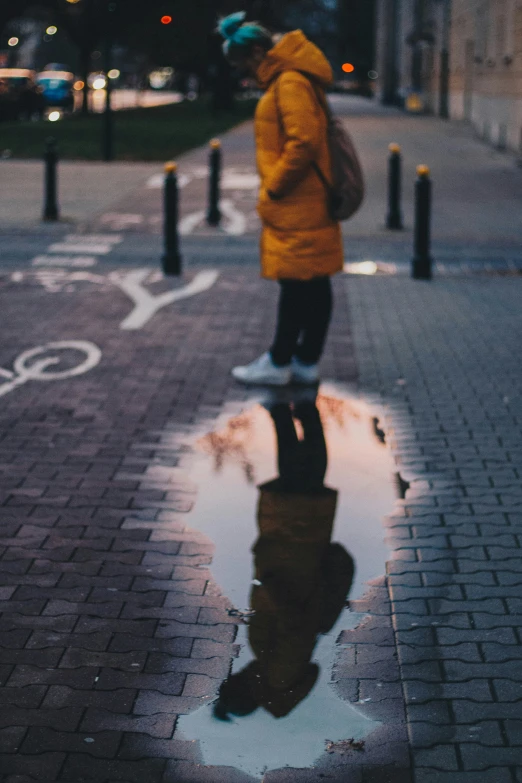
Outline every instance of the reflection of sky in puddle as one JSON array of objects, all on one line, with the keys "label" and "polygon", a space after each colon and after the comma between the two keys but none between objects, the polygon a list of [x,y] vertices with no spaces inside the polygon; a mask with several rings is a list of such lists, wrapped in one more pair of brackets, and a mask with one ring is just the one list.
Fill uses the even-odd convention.
[{"label": "reflection of sky in puddle", "polygon": [[[391,454],[375,434],[370,407],[333,385],[322,386],[317,404],[326,439],[328,462],[323,486],[324,463],[321,459],[321,433],[312,400],[298,402],[290,390],[272,394],[272,414],[253,396],[238,415],[219,420],[213,432],[197,440],[196,453],[189,459],[188,472],[200,491],[188,524],[210,538],[216,545],[211,568],[214,581],[237,610],[256,609],[248,625],[240,625],[237,640],[241,650],[229,678],[221,689],[219,701],[180,718],[178,730],[184,739],[198,739],[205,765],[235,767],[259,780],[264,772],[285,767],[310,768],[321,757],[327,740],[363,739],[378,725],[361,715],[357,708],[337,696],[331,681],[339,631],[356,626],[361,618],[346,607],[347,591],[352,599],[362,597],[367,582],[383,573],[387,550],[383,542],[382,517],[392,509],[396,498]],[[287,437],[292,414],[300,446]],[[276,426],[279,432],[280,458],[278,472]],[[354,559],[355,573],[350,587]]]}]

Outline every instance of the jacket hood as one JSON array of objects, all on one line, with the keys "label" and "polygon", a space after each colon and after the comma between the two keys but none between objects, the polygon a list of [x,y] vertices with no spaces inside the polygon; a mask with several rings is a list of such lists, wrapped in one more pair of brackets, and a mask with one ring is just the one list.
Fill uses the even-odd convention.
[{"label": "jacket hood", "polygon": [[265,88],[278,76],[284,71],[293,70],[300,71],[313,78],[325,87],[332,83],[333,79],[332,69],[328,61],[319,48],[309,41],[301,30],[297,30],[284,35],[281,39],[267,54],[261,63],[257,72],[257,78],[261,87]]}]

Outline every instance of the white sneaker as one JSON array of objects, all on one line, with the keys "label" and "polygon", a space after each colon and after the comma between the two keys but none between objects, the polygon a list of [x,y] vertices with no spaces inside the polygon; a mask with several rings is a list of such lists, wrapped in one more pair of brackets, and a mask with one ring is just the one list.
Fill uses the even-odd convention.
[{"label": "white sneaker", "polygon": [[291,367],[292,379],[295,383],[309,385],[317,384],[319,381],[319,375],[318,364],[308,365],[303,363],[295,357],[292,358]]},{"label": "white sneaker", "polygon": [[232,374],[235,379],[240,382],[246,384],[257,385],[286,386],[291,382],[292,376],[291,366],[279,367],[274,364],[268,351],[248,365],[232,368]]}]

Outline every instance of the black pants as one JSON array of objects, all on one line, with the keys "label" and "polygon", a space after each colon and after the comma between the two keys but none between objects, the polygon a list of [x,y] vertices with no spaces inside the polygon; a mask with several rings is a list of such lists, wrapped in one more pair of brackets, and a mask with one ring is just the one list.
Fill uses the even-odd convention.
[{"label": "black pants", "polygon": [[289,364],[293,356],[306,364],[312,365],[318,362],[322,354],[331,318],[333,301],[330,277],[324,276],[305,281],[289,279],[279,280],[281,287],[276,335],[270,351],[274,364],[281,367]]}]

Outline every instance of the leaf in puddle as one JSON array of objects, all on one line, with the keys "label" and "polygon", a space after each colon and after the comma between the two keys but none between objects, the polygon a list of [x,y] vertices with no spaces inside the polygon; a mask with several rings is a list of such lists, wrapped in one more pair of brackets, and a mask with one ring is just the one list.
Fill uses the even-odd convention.
[{"label": "leaf in puddle", "polygon": [[363,751],[365,747],[365,740],[356,741],[353,737],[349,739],[336,742],[326,739],[326,751],[329,753],[337,753],[342,755],[352,750],[359,751]]}]

